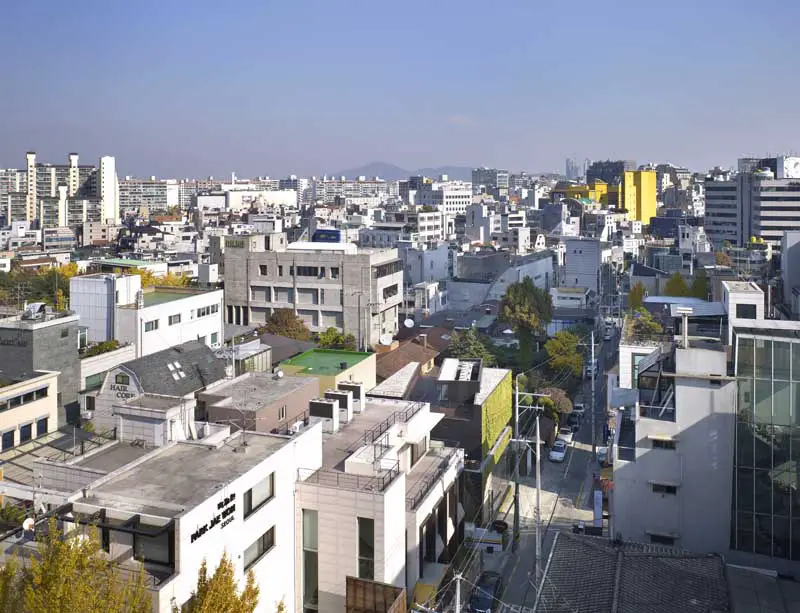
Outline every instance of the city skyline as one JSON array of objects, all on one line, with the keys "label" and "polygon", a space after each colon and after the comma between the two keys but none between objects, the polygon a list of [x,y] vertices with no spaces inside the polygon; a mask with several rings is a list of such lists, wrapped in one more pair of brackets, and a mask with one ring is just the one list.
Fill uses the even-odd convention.
[{"label": "city skyline", "polygon": [[[563,172],[565,158],[578,151],[581,158],[669,162],[701,171],[716,165],[733,166],[737,157],[792,151],[800,140],[800,128],[793,121],[793,102],[800,88],[783,74],[779,58],[792,56],[790,26],[800,15],[800,7],[784,6],[780,19],[743,3],[712,1],[691,7],[690,18],[678,28],[655,8],[627,2],[599,14],[590,2],[572,3],[569,13],[558,7],[510,3],[498,17],[498,24],[514,24],[498,43],[492,40],[483,4],[466,0],[417,6],[346,7],[309,3],[268,6],[243,1],[221,15],[216,5],[200,2],[190,12],[145,1],[134,6],[81,2],[54,21],[40,20],[42,9],[59,6],[50,0],[35,8],[12,4],[0,29],[12,59],[47,70],[15,72],[0,109],[9,120],[0,150],[0,167],[22,167],[26,150],[36,150],[40,160],[60,164],[68,151],[78,151],[85,160],[115,155],[120,176],[193,176],[322,175],[379,161],[407,168],[482,165],[534,172]],[[767,105],[759,89],[748,85],[748,74],[771,84]],[[68,58],[74,69],[50,70],[63,58]],[[596,34],[612,30],[625,34],[615,38]],[[34,45],[29,39],[32,28],[39,34]]]}]

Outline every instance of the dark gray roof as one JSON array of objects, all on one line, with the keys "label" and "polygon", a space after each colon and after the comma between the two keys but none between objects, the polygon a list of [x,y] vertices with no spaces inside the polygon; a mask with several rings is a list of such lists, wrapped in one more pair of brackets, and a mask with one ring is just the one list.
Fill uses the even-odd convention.
[{"label": "dark gray roof", "polygon": [[[128,362],[124,366],[135,374],[146,394],[184,396],[205,388],[209,385],[226,378],[225,361],[216,357],[209,347],[198,341],[189,342]],[[169,366],[170,364],[181,370],[186,376],[176,380]],[[180,366],[176,366],[176,361]]]},{"label": "dark gray roof", "polygon": [[538,613],[643,613],[673,613],[678,612],[719,613],[732,611],[722,556],[695,554],[673,548],[630,542],[614,545],[605,538],[562,533],[558,534],[545,571],[544,583],[539,600],[534,610]]},{"label": "dark gray roof", "polygon": [[637,262],[633,262],[631,272],[632,276],[649,277],[668,276],[667,272],[651,267],[642,264]]},{"label": "dark gray roof", "polygon": [[283,361],[305,352],[316,347],[315,343],[308,341],[299,341],[283,336],[266,333],[260,336],[261,342],[271,347],[272,351],[271,356],[272,365],[276,365]]}]

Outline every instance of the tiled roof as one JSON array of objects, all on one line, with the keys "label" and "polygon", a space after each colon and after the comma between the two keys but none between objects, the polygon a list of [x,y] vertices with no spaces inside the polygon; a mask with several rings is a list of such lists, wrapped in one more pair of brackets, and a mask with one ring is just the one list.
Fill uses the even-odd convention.
[{"label": "tiled roof", "polygon": [[378,354],[377,357],[376,373],[379,379],[387,379],[409,363],[414,362],[424,364],[435,358],[439,355],[439,351],[431,347],[425,347],[418,343],[413,341],[404,343],[398,348],[392,351]]},{"label": "tiled roof", "polygon": [[539,613],[673,613],[679,611],[694,611],[706,613],[719,613],[732,611],[722,557],[715,555],[700,555],[673,548],[626,542],[617,545],[603,538],[563,533],[558,534],[545,572],[544,583],[535,611]]}]

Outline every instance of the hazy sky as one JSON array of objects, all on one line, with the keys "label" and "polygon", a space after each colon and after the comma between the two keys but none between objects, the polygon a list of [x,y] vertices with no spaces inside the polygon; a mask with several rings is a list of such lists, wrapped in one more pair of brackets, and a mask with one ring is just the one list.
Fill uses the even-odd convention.
[{"label": "hazy sky", "polygon": [[703,170],[715,164],[731,165],[738,156],[800,150],[800,79],[798,73],[800,3],[763,4],[733,0],[676,0],[670,3],[618,0],[399,0],[159,0],[39,0],[4,3],[0,23],[0,54],[3,64],[0,104],[0,167],[22,167],[26,150],[36,150],[43,161],[62,162],[69,151],[78,151],[87,163],[99,155],[116,155],[120,175],[195,176],[236,172],[241,175],[333,172],[374,161],[387,161],[409,169],[442,165],[487,165],[534,171],[563,170],[565,156],[667,161]]}]

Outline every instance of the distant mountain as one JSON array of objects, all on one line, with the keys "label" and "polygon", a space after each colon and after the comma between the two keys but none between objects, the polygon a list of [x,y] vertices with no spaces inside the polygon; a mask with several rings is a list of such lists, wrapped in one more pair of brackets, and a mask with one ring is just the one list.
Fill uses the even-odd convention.
[{"label": "distant mountain", "polygon": [[438,179],[439,175],[447,175],[448,179],[470,181],[472,168],[468,167],[454,166],[444,166],[433,168],[422,168],[415,171],[410,171],[393,164],[382,162],[373,162],[357,168],[336,172],[332,176],[344,176],[350,179],[363,176],[372,178],[376,176],[389,181],[402,180],[414,175],[420,175]]}]

